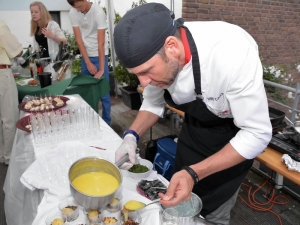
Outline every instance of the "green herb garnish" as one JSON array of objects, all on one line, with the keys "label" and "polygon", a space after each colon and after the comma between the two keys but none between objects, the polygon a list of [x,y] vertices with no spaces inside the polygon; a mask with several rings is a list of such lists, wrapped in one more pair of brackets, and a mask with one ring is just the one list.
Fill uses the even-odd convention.
[{"label": "green herb garnish", "polygon": [[148,167],[145,166],[140,164],[136,164],[132,166],[129,170],[129,172],[138,173],[143,173],[149,171]]}]

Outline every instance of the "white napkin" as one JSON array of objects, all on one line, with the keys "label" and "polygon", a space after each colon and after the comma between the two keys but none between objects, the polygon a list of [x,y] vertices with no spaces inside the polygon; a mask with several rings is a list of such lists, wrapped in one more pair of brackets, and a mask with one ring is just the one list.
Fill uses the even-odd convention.
[{"label": "white napkin", "polygon": [[32,191],[36,189],[44,190],[44,195],[46,198],[46,202],[51,202],[64,199],[68,196],[70,191],[67,189],[60,186],[55,182],[57,181],[52,181],[47,177],[41,174],[40,170],[40,166],[38,162],[38,160],[36,160],[23,174],[20,179],[21,183],[25,186]]}]

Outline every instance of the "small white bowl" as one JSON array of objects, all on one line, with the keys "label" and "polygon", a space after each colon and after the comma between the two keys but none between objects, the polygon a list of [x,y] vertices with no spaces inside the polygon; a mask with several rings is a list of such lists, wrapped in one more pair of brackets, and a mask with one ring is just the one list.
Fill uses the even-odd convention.
[{"label": "small white bowl", "polygon": [[135,173],[128,171],[128,173],[132,178],[137,179],[143,179],[149,176],[153,169],[153,165],[149,160],[143,159],[139,159],[139,163],[137,163],[145,166],[148,167],[149,171],[142,173]]}]

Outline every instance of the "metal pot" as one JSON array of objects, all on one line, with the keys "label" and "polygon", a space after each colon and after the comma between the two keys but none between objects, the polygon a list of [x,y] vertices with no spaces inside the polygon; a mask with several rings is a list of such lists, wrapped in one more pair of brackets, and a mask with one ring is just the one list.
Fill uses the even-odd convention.
[{"label": "metal pot", "polygon": [[[68,174],[71,194],[77,203],[83,207],[87,210],[100,209],[108,204],[114,197],[115,192],[120,188],[122,184],[122,180],[123,178],[121,173],[117,166],[111,162],[107,160],[99,158],[93,157],[86,157],[81,159],[80,159],[73,163],[70,168]],[[79,191],[74,187],[72,183],[74,179],[81,175],[90,172],[105,172],[112,175],[117,179],[119,183],[119,187],[112,193],[106,196],[91,196],[83,193]]]},{"label": "metal pot", "polygon": [[273,128],[278,125],[282,123],[285,117],[285,113],[284,112],[274,108],[270,107],[269,108],[269,113],[270,121],[271,123]]},{"label": "metal pot", "polygon": [[[178,213],[179,219],[178,225],[179,224],[194,224],[195,220],[195,216],[199,214],[202,209],[202,200],[194,193],[192,193],[189,201],[182,202],[178,205],[174,207],[170,207],[173,208],[175,208]],[[163,209],[170,208],[162,205],[162,206]]]}]

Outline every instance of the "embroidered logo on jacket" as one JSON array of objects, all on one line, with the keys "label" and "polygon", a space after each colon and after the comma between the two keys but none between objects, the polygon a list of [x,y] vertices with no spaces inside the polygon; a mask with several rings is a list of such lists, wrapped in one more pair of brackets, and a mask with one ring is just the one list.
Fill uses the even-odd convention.
[{"label": "embroidered logo on jacket", "polygon": [[219,93],[221,94],[217,97],[208,97],[207,100],[210,101],[217,101],[225,94],[223,93]]}]

